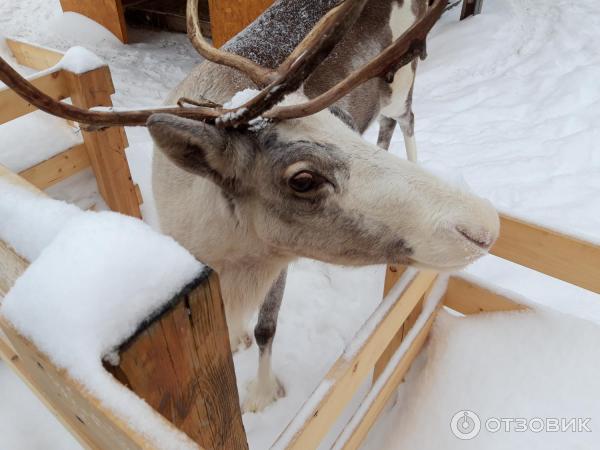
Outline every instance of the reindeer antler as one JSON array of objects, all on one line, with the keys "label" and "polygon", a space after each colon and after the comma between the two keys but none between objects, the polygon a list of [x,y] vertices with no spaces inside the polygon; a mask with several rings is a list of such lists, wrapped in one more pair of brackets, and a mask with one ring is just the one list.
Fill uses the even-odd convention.
[{"label": "reindeer antler", "polygon": [[288,94],[297,90],[316,68],[328,55],[357,20],[368,0],[344,0],[325,15],[299,45],[277,69],[267,69],[243,57],[214,48],[201,37],[197,16],[197,0],[188,0],[188,32],[193,44],[200,54],[210,61],[239,70],[245,74],[263,90],[253,98],[236,109],[224,109],[218,105],[163,108],[131,111],[103,111],[82,109],[53,99],[34,86],[0,58],[0,80],[37,108],[50,114],[97,128],[116,126],[144,126],[151,115],[157,113],[165,113],[202,121],[213,122],[222,127],[235,127],[248,124],[252,120],[261,116],[273,120],[284,120],[313,114],[326,108],[365,81],[399,69],[424,51],[426,35],[442,13],[447,0],[435,0],[425,16],[419,20],[405,33],[371,62],[320,96],[300,105],[273,108]]}]

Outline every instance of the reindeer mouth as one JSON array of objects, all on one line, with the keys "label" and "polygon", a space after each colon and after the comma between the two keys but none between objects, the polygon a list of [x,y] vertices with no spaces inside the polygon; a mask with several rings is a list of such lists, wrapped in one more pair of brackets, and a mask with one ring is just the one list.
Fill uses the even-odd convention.
[{"label": "reindeer mouth", "polygon": [[487,251],[494,244],[494,240],[488,232],[475,233],[467,230],[463,227],[457,225],[456,231],[467,240],[482,249]]}]

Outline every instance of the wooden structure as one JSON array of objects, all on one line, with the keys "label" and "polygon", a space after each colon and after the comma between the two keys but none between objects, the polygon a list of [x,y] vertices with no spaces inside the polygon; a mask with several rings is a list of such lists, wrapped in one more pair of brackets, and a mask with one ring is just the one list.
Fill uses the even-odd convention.
[{"label": "wooden structure", "polygon": [[[63,11],[80,13],[102,25],[114,34],[123,43],[128,43],[128,24],[137,25],[142,25],[183,32],[187,31],[185,15],[186,0],[60,0]],[[272,4],[274,0],[201,0],[200,5],[200,22],[205,35],[211,34],[215,45],[219,47],[248,25],[268,7]]]},{"label": "wooden structure", "polygon": [[460,20],[463,20],[468,17],[476,15],[481,13],[482,8],[483,0],[463,0],[462,8],[461,11]]},{"label": "wooden structure", "polygon": [[[208,273],[178,296],[165,311],[161,311],[121,347],[121,361],[118,367],[110,369],[119,380],[143,398],[161,414],[167,426],[176,426],[205,448],[247,449],[218,283],[216,275]],[[372,388],[337,438],[336,448],[358,449],[388,400],[395,391],[426,340],[437,310],[424,302],[438,275],[430,271],[410,272],[401,267],[389,266],[386,275],[384,300],[344,353],[333,365],[322,383],[274,444],[273,448],[305,450],[315,449],[345,411],[361,385],[372,376]],[[65,372],[59,369],[43,354],[8,323],[0,319],[0,354],[86,448],[146,449],[154,447],[87,392]],[[548,229],[503,215],[501,237],[492,252],[498,256],[593,291],[600,293],[600,246]],[[512,310],[526,308],[513,299],[459,277],[452,277],[442,298],[445,306],[463,314]],[[0,241],[0,302],[28,263]],[[0,178],[35,189],[20,177],[0,168]]]},{"label": "wooden structure", "polygon": [[[141,197],[139,190],[133,183],[125,152],[128,142],[123,128],[116,128],[93,132],[82,131],[83,143],[63,151],[51,158],[21,172],[22,177],[40,189],[45,189],[91,166],[97,181],[99,191],[106,203],[112,210],[136,217],[141,217],[140,207]],[[80,74],[72,73],[59,67],[53,68],[64,56],[61,52],[6,38],[6,43],[18,64],[43,72],[28,78],[34,85],[55,99],[70,99],[74,105],[86,108],[98,106],[112,106],[111,95],[115,92],[109,68],[105,66]],[[6,87],[0,90],[0,124],[6,123],[36,110],[33,106]]]},{"label": "wooden structure", "polygon": [[272,4],[274,0],[209,0],[209,5],[212,35],[214,45],[219,47],[225,43],[251,23],[266,9]]}]

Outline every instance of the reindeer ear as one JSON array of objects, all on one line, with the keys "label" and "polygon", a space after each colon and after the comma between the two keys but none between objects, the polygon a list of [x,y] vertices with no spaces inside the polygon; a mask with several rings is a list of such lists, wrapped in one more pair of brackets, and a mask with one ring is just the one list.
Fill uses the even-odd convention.
[{"label": "reindeer ear", "polygon": [[236,150],[228,144],[228,138],[225,131],[203,122],[182,118],[168,114],[154,114],[147,120],[147,126],[154,141],[161,151],[176,165],[189,172],[206,177],[222,187],[230,178],[234,177],[234,170],[233,163],[237,158],[231,153]]}]

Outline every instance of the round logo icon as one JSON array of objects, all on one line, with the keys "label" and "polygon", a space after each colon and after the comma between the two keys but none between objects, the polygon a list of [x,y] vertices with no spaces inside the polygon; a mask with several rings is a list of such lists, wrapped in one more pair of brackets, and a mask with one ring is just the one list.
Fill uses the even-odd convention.
[{"label": "round logo icon", "polygon": [[468,410],[463,410],[458,412],[453,416],[450,424],[452,432],[458,439],[465,440],[470,440],[476,437],[479,433],[481,429],[481,421],[477,414]]}]

